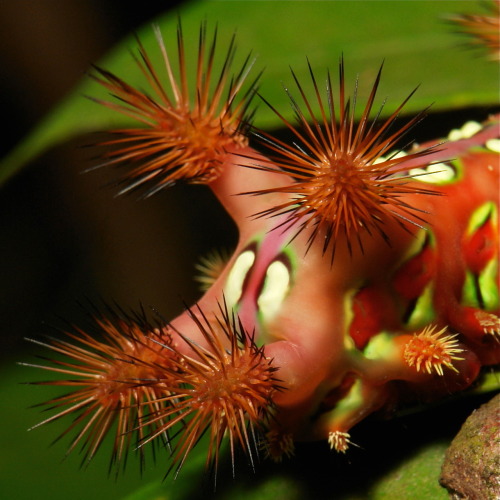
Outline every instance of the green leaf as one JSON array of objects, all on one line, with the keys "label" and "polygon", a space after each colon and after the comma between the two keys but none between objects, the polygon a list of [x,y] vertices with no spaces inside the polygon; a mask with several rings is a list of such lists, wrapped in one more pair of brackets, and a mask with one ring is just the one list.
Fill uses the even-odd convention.
[{"label": "green leaf", "polygon": [[[324,79],[328,67],[334,74],[342,53],[346,61],[348,81],[354,86],[355,75],[359,73],[359,89],[360,101],[367,95],[380,64],[385,60],[383,81],[380,91],[380,103],[389,96],[385,112],[390,112],[419,84],[419,89],[406,108],[406,113],[413,113],[434,102],[433,110],[497,104],[498,76],[497,66],[460,47],[462,40],[444,20],[447,14],[477,11],[476,2],[462,1],[347,1],[325,2],[295,1],[193,1],[182,4],[179,13],[183,25],[189,65],[194,66],[199,25],[206,18],[209,27],[219,26],[219,48],[224,47],[232,34],[236,32],[240,61],[251,51],[257,58],[255,74],[265,67],[260,93],[288,118],[292,116],[289,101],[281,85],[290,85],[291,92],[296,94],[289,69],[290,65],[308,92],[310,87],[306,58],[310,61],[319,81]],[[89,100],[83,96],[106,97],[105,91],[89,78],[85,78],[80,85],[5,158],[0,163],[0,184],[45,150],[79,135],[128,125],[129,120]],[[133,37],[128,37],[99,64],[135,86],[144,87],[144,78],[136,66],[130,53],[138,45]],[[155,21],[161,26],[168,49],[175,52],[177,15],[168,13]],[[161,68],[161,59],[151,26],[147,25],[138,30],[138,34],[156,65]],[[278,127],[280,122],[270,109],[260,102],[255,125],[268,129]]]},{"label": "green leaf", "polygon": [[431,498],[434,500],[447,500],[449,496],[446,490],[441,487],[439,483],[439,479],[441,467],[446,449],[449,443],[441,442],[437,442],[428,444],[420,449],[411,457],[394,468],[380,481],[369,491],[368,497],[373,500],[386,500],[392,498],[400,500],[415,500],[423,498]]}]

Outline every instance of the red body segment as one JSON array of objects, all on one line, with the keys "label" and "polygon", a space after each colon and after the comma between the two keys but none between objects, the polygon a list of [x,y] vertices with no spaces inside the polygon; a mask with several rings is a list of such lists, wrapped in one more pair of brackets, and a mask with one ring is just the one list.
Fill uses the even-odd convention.
[{"label": "red body segment", "polygon": [[[393,404],[402,385],[391,382],[404,380],[406,393],[414,392],[416,400],[429,399],[467,388],[478,375],[480,366],[500,362],[498,303],[493,311],[464,304],[464,289],[467,271],[478,274],[492,261],[498,262],[498,217],[493,214],[470,236],[467,232],[473,212],[487,202],[498,211],[499,153],[487,149],[486,142],[498,136],[498,122],[494,119],[473,137],[447,142],[429,158],[429,162],[447,161],[455,170],[454,178],[445,184],[428,183],[440,196],[408,195],[407,203],[424,211],[427,223],[424,229],[412,228],[408,231],[389,219],[383,223],[391,245],[376,236],[362,233],[363,251],[357,248],[350,252],[345,242],[339,242],[333,264],[323,255],[321,237],[309,247],[307,230],[292,240],[293,226],[284,231],[279,227],[280,219],[253,219],[248,216],[280,201],[285,195],[278,193],[244,200],[233,210],[234,197],[226,198],[225,193],[237,192],[246,183],[265,185],[267,190],[282,178],[274,173],[242,169],[220,177],[213,188],[237,223],[242,236],[234,257],[213,287],[198,303],[203,310],[211,310],[224,292],[226,281],[238,255],[260,234],[261,239],[255,249],[255,261],[242,284],[241,296],[234,305],[249,332],[255,329],[265,344],[265,352],[278,369],[277,375],[287,389],[275,395],[277,424],[272,424],[274,430],[303,439],[327,438],[336,433],[345,433],[360,420],[389,401]],[[405,345],[426,328],[447,329],[440,337],[454,335],[455,359],[451,360],[440,372],[409,365],[405,358]],[[296,261],[290,280],[291,284],[276,316],[269,321],[257,318],[259,285],[265,280],[266,269],[287,248],[294,252]],[[496,263],[493,286],[498,290],[498,267]]]}]

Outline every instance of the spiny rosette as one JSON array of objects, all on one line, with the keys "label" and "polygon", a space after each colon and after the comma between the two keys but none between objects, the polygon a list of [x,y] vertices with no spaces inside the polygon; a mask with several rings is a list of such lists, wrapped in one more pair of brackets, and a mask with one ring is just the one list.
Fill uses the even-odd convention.
[{"label": "spiny rosette", "polygon": [[423,371],[431,375],[434,371],[439,375],[443,376],[443,366],[454,371],[458,371],[453,365],[453,361],[458,361],[464,359],[456,355],[463,351],[458,344],[457,335],[444,335],[447,329],[446,327],[436,332],[436,325],[431,325],[423,329],[421,333],[415,334],[405,346],[404,351],[404,358],[406,363],[411,367],[415,367],[417,372]]},{"label": "spiny rosette", "polygon": [[423,211],[404,200],[407,195],[434,195],[434,191],[413,183],[405,165],[408,160],[421,159],[423,165],[428,164],[427,156],[436,151],[435,147],[413,152],[403,157],[396,148],[404,135],[424,117],[425,109],[399,128],[395,128],[397,117],[415,90],[402,103],[384,122],[379,119],[381,108],[371,123],[370,118],[381,76],[382,66],[377,75],[360,120],[356,124],[357,81],[352,99],[346,96],[343,57],[339,65],[339,100],[335,100],[330,73],[327,74],[326,95],[322,97],[316,78],[309,64],[309,70],[320,114],[313,112],[313,106],[293,71],[293,77],[303,102],[304,109],[286,88],[298,123],[296,127],[270,104],[266,102],[295,137],[296,141],[292,146],[263,131],[256,131],[257,135],[270,152],[270,161],[255,163],[254,168],[291,176],[293,181],[290,185],[246,193],[256,195],[279,192],[289,194],[289,200],[258,213],[256,217],[286,217],[277,227],[292,228],[296,235],[310,228],[309,247],[320,235],[323,242],[323,253],[330,249],[333,258],[339,236],[344,236],[350,253],[355,240],[363,250],[362,233],[378,233],[387,241],[388,237],[384,229],[387,220],[393,220],[406,229],[413,224],[419,226],[425,222]]},{"label": "spiny rosette", "polygon": [[218,277],[219,277],[229,261],[231,256],[230,251],[226,249],[215,249],[201,257],[195,267],[197,272],[195,279],[197,282],[201,291],[206,292],[216,281]]},{"label": "spiny rosette", "polygon": [[450,20],[458,27],[460,31],[472,38],[472,43],[476,45],[481,45],[487,49],[492,60],[496,61],[500,60],[500,0],[493,0],[482,3],[486,11],[484,14],[462,14],[450,16]]},{"label": "spiny rosette", "polygon": [[284,458],[289,458],[293,456],[295,451],[295,447],[292,434],[286,433],[276,429],[271,429],[266,433],[262,443],[262,449],[264,450],[266,457],[271,459],[276,463],[281,463]]},{"label": "spiny rosette", "polygon": [[204,434],[208,432],[209,442],[206,464],[216,472],[219,458],[220,449],[224,436],[228,435],[233,468],[237,444],[244,450],[253,467],[254,461],[253,456],[258,450],[257,430],[263,430],[273,411],[273,394],[282,389],[275,375],[276,370],[271,359],[266,358],[263,348],[256,347],[253,335],[246,332],[238,317],[223,304],[219,304],[219,312],[209,318],[199,307],[187,310],[201,336],[200,341],[195,341],[173,328],[173,336],[180,339],[177,346],[165,345],[165,354],[170,363],[171,351],[175,352],[174,362],[170,364],[165,380],[159,379],[166,389],[165,396],[156,401],[159,408],[145,419],[143,425],[157,429],[144,441],[143,445],[169,431],[181,422],[172,453],[172,464],[168,472],[175,468],[179,471],[190,452]]},{"label": "spiny rosette", "polygon": [[117,138],[101,143],[112,148],[104,156],[104,162],[97,166],[126,165],[130,167],[120,195],[145,185],[150,186],[144,196],[149,196],[161,189],[181,180],[199,183],[211,182],[218,177],[228,150],[237,149],[248,144],[244,132],[251,118],[249,107],[259,76],[252,83],[245,84],[253,63],[248,56],[236,76],[231,76],[231,67],[235,54],[235,36],[230,41],[222,65],[216,61],[217,29],[211,40],[207,40],[206,24],[200,25],[198,53],[194,78],[189,76],[181,25],[179,21],[177,32],[178,77],[159,29],[155,26],[155,33],[167,77],[165,83],[139,39],[139,56],[135,61],[148,82],[151,95],[133,87],[120,78],[101,68],[95,68],[96,73],[92,77],[109,91],[116,100],[112,101],[92,98],[97,102],[139,123],[140,127],[115,130]]},{"label": "spiny rosette", "polygon": [[[170,358],[165,355],[163,345],[169,345],[171,340],[163,325],[154,326],[148,322],[144,313],[128,314],[121,310],[108,308],[105,319],[98,310],[92,314],[92,333],[74,326],[64,334],[71,340],[51,338],[47,343],[32,339],[27,339],[51,350],[56,356],[52,358],[40,357],[51,364],[45,365],[22,363],[23,365],[42,369],[52,373],[69,377],[33,383],[40,385],[58,386],[71,388],[71,392],[54,398],[43,404],[50,410],[58,409],[57,413],[31,428],[33,429],[69,415],[74,415],[74,421],[57,439],[76,431],[67,451],[67,455],[79,446],[83,454],[82,464],[91,460],[103,442],[106,435],[114,431],[114,444],[110,464],[110,468],[124,461],[133,441],[136,447],[149,432],[148,427],[141,424],[146,414],[160,410],[158,400],[166,392],[157,378],[164,379],[163,372],[173,361],[175,354],[171,353]],[[140,448],[141,468],[144,464],[144,454]],[[162,434],[163,440],[168,441],[166,434]]]},{"label": "spiny rosette", "polygon": [[333,449],[340,453],[346,453],[350,445],[354,445],[353,444],[350,439],[350,434],[346,432],[338,431],[331,431],[328,436],[328,443],[331,449]]}]

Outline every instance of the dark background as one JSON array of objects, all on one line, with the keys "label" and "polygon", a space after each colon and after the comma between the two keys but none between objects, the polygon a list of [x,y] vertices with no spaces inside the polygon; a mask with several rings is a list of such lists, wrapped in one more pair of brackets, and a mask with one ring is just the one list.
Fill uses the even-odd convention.
[{"label": "dark background", "polygon": [[[137,308],[141,304],[157,308],[169,319],[181,311],[183,301],[192,302],[198,293],[193,280],[194,264],[201,253],[223,241],[232,226],[222,211],[213,214],[202,207],[213,202],[210,192],[202,187],[188,187],[190,196],[186,196],[186,188],[181,186],[146,201],[138,201],[135,194],[115,199],[116,190],[109,186],[113,174],[102,171],[82,175],[82,171],[96,163],[96,149],[85,147],[99,139],[87,136],[50,151],[26,167],[2,188],[0,199],[0,319],[3,344],[1,355],[7,357],[27,347],[22,337],[38,335],[42,322],[53,322],[58,315],[77,322],[82,314],[81,301],[115,301],[125,307]],[[0,154],[4,155],[84,77],[91,64],[96,62],[124,36],[166,10],[161,2],[141,2],[140,9],[116,0],[74,0],[67,2],[52,0],[24,0],[20,2],[0,2],[0,96],[5,126],[0,144]],[[169,8],[175,10],[176,4],[169,1]]]}]

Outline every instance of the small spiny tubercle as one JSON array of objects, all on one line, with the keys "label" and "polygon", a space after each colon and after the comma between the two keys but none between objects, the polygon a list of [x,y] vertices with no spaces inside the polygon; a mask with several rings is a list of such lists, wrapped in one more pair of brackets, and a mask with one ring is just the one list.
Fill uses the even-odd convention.
[{"label": "small spiny tubercle", "polygon": [[404,347],[404,358],[408,365],[415,368],[417,372],[423,371],[429,374],[435,372],[439,375],[443,376],[443,366],[454,371],[457,371],[452,362],[464,359],[456,355],[462,352],[462,348],[458,347],[457,335],[443,335],[446,331],[446,327],[436,332],[436,326],[428,326],[420,333],[413,336]]},{"label": "small spiny tubercle", "polygon": [[208,254],[201,257],[195,267],[198,274],[195,276],[195,280],[198,282],[200,290],[204,292],[208,291],[220,275],[226,266],[231,256],[230,252],[227,250],[213,250]]},{"label": "small spiny tubercle", "polygon": [[283,433],[275,429],[272,429],[267,432],[264,439],[262,447],[265,453],[265,456],[277,463],[281,463],[284,458],[289,458],[294,455],[295,447],[292,434]]},{"label": "small spiny tubercle", "polygon": [[340,453],[346,453],[350,445],[354,445],[353,444],[350,439],[350,434],[346,432],[338,431],[334,431],[329,433],[328,439],[328,443],[330,446],[330,448]]}]

